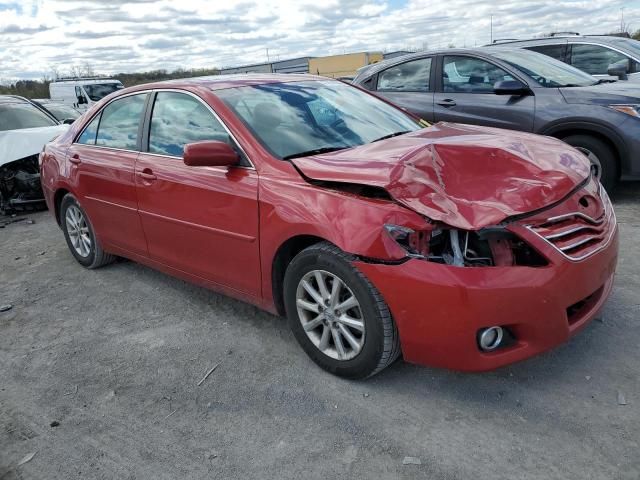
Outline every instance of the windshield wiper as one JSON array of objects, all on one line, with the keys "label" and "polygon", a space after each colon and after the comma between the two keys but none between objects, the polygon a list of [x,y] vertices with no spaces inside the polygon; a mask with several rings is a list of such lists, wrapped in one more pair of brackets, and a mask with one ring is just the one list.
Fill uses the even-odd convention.
[{"label": "windshield wiper", "polygon": [[285,160],[302,157],[332,152],[345,149],[350,147],[344,146],[341,147],[322,147],[306,151],[300,152],[282,157],[284,161]]},{"label": "windshield wiper", "polygon": [[401,131],[392,133],[379,138],[372,141],[372,143],[375,142],[381,141],[387,139],[397,136],[405,134],[411,132],[407,130],[408,131]]}]

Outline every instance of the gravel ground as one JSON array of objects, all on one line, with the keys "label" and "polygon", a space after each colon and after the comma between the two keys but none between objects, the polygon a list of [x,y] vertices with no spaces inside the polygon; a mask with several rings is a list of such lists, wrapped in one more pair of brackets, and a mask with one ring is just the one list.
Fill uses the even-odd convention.
[{"label": "gravel ground", "polygon": [[[283,320],[248,305],[193,286],[131,262],[121,262],[97,271],[84,270],[73,260],[53,219],[46,212],[30,215],[35,224],[17,223],[0,230],[0,305],[11,304],[13,308],[0,314],[0,479],[298,479],[369,478],[490,479],[640,479],[640,213],[640,184],[629,184],[615,196],[621,235],[621,254],[615,287],[601,322],[597,320],[567,344],[550,353],[488,374],[462,374],[398,363],[369,381],[346,381],[320,371],[298,347]],[[218,362],[218,368],[198,387],[203,375]]]}]

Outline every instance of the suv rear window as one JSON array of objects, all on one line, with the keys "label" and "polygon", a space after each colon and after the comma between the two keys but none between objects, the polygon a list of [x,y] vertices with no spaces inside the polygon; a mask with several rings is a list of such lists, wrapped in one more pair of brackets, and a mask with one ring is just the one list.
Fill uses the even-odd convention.
[{"label": "suv rear window", "polygon": [[425,58],[406,62],[389,68],[379,73],[378,78],[377,89],[385,91],[396,91],[425,92],[429,90],[429,82],[432,58]]}]

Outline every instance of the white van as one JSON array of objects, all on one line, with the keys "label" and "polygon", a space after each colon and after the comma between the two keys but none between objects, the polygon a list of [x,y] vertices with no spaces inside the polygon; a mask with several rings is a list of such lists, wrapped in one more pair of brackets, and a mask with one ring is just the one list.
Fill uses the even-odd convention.
[{"label": "white van", "polygon": [[67,104],[83,112],[95,103],[111,93],[117,90],[124,88],[122,83],[118,79],[104,78],[97,78],[84,77],[80,78],[60,79],[50,83],[49,87],[51,99],[63,103]]}]

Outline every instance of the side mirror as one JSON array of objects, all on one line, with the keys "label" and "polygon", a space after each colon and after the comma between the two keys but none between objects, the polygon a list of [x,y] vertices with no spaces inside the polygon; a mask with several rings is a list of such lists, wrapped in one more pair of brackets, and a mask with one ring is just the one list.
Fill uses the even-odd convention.
[{"label": "side mirror", "polygon": [[231,166],[237,164],[240,158],[237,152],[227,143],[220,141],[203,141],[188,144],[184,146],[183,160],[186,165],[191,166]]},{"label": "side mirror", "polygon": [[83,95],[78,95],[77,97],[77,101],[78,105],[83,104],[84,104],[88,103],[86,99]]},{"label": "side mirror", "polygon": [[627,74],[629,69],[628,66],[618,64],[609,66],[607,73],[610,76],[618,77],[619,80],[628,80],[628,76]]},{"label": "side mirror", "polygon": [[531,91],[528,86],[521,82],[517,80],[503,80],[497,81],[494,85],[494,93],[497,95],[505,95],[516,96],[529,95]]},{"label": "side mirror", "polygon": [[62,124],[67,124],[69,125],[74,123],[75,119],[71,118],[67,118],[62,121]]}]

